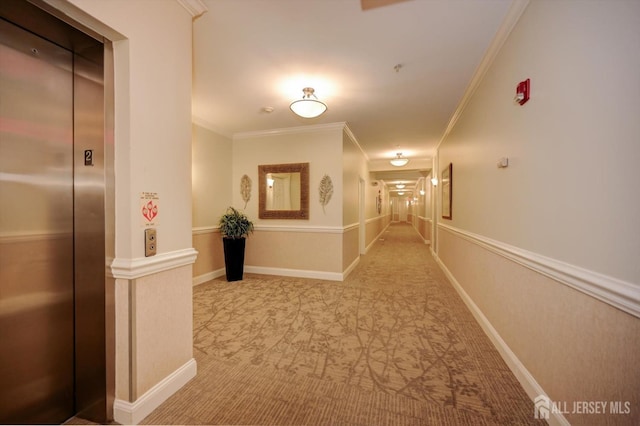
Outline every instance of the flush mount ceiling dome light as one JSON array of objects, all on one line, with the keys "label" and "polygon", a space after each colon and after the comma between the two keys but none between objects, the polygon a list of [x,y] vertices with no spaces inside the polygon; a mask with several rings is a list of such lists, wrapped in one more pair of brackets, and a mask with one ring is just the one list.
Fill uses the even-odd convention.
[{"label": "flush mount ceiling dome light", "polygon": [[327,105],[318,100],[314,93],[314,89],[309,87],[303,88],[303,98],[295,101],[290,104],[290,109],[296,114],[304,118],[314,118],[319,116],[327,110]]},{"label": "flush mount ceiling dome light", "polygon": [[407,158],[403,157],[401,152],[396,153],[396,158],[390,160],[391,165],[398,167],[400,167],[406,165],[409,161]]}]

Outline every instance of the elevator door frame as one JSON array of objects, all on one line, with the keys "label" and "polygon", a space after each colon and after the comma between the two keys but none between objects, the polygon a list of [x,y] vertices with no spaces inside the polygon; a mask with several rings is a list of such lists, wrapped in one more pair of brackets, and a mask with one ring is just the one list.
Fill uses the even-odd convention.
[{"label": "elevator door frame", "polygon": [[[41,0],[15,1],[0,1],[0,17],[17,25],[74,53],[74,187],[74,236],[75,386],[75,415],[103,424],[113,419],[113,406],[115,395],[115,343],[114,278],[106,276],[106,258],[113,258],[115,216],[114,211],[114,156],[113,139],[104,135],[113,133],[113,60],[111,43],[60,13],[53,16],[53,10]],[[92,164],[85,164],[85,151],[92,151]]]}]

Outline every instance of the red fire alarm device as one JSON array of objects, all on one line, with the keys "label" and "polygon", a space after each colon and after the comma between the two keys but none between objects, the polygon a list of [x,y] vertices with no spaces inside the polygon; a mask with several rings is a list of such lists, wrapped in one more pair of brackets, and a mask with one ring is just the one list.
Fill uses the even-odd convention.
[{"label": "red fire alarm device", "polygon": [[519,83],[516,89],[515,101],[521,105],[522,105],[528,101],[530,96],[530,79],[526,79],[526,80]]}]

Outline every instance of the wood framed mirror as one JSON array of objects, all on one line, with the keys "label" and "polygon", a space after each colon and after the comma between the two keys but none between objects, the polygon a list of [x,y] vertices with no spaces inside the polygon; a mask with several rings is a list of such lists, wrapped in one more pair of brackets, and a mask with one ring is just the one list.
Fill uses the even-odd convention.
[{"label": "wood framed mirror", "polygon": [[258,165],[259,183],[259,219],[299,219],[308,220],[309,204],[309,163],[294,163],[290,164]]}]

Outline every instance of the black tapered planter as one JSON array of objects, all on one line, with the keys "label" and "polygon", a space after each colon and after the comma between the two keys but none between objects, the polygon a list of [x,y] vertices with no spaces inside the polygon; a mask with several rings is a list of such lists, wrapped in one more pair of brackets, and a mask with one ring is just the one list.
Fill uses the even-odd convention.
[{"label": "black tapered planter", "polygon": [[240,238],[236,239],[223,237],[223,241],[225,264],[227,282],[243,280],[244,252],[245,254],[245,238]]}]

